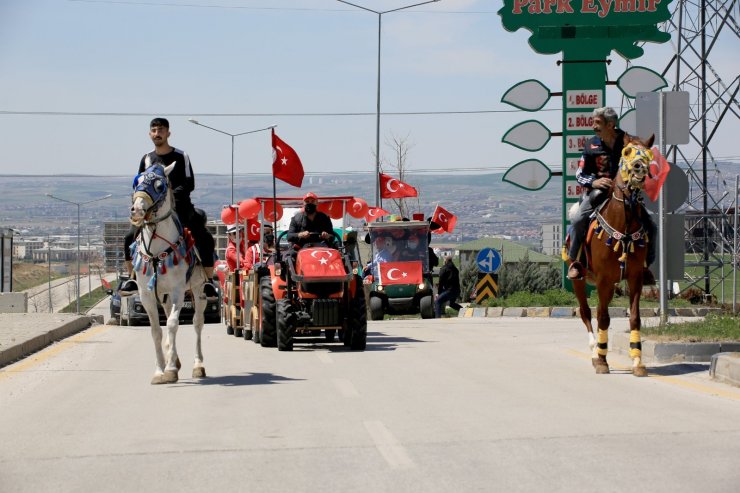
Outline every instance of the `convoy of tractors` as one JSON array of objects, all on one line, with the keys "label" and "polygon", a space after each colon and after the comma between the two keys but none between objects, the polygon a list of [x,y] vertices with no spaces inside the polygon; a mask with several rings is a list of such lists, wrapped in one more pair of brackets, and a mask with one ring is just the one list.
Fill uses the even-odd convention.
[{"label": "convoy of tractors", "polygon": [[[287,240],[289,221],[291,216],[303,205],[301,197],[270,197],[250,199],[260,203],[257,225],[276,221],[274,247],[268,251],[263,246],[259,260],[248,270],[239,267],[230,272],[224,261],[217,264],[217,271],[222,283],[223,301],[223,319],[228,333],[257,343],[264,347],[276,347],[281,351],[290,351],[303,337],[328,342],[338,341],[351,350],[364,350],[366,346],[368,313],[373,320],[382,320],[386,313],[420,313],[423,319],[434,317],[431,272],[429,265],[428,241],[429,225],[428,221],[393,221],[370,223],[360,240],[357,231],[346,225],[346,213],[353,204],[354,197],[333,196],[319,198],[319,210],[326,210],[332,219],[333,237],[322,239],[318,232],[311,232],[300,249]],[[357,241],[370,243],[370,257],[363,262]],[[264,228],[259,228],[259,237],[250,242],[264,245]],[[282,218],[275,220],[273,210],[279,211]]]}]

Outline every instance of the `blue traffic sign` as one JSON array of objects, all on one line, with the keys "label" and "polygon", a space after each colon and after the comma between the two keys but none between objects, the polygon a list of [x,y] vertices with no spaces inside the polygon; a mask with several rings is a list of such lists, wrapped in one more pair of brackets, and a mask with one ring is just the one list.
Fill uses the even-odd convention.
[{"label": "blue traffic sign", "polygon": [[480,271],[484,273],[496,273],[502,265],[502,256],[498,251],[492,248],[484,248],[477,255],[476,261]]}]

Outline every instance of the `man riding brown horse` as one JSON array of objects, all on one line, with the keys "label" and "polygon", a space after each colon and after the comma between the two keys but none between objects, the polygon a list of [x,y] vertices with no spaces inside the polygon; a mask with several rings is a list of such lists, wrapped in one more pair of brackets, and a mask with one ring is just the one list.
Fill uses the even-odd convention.
[{"label": "man riding brown horse", "polygon": [[[604,107],[593,110],[593,130],[596,135],[586,142],[576,175],[577,182],[586,189],[576,217],[572,222],[572,229],[570,233],[570,247],[568,253],[569,268],[567,274],[569,279],[574,280],[583,278],[586,270],[580,261],[582,257],[582,247],[592,215],[598,206],[606,200],[617,172],[623,149],[630,137],[622,130],[617,128],[618,118],[613,108]],[[651,271],[647,267],[655,260],[656,226],[645,212],[642,216],[644,227],[648,235],[646,267],[643,274],[643,285],[655,285],[655,280]]]}]

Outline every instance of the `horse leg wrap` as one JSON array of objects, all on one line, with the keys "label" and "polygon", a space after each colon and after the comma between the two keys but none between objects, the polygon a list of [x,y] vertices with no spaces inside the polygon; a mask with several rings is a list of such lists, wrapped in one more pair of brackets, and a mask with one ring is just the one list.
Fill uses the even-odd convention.
[{"label": "horse leg wrap", "polygon": [[598,329],[597,344],[597,354],[600,356],[606,356],[608,348],[608,330],[604,329]]},{"label": "horse leg wrap", "polygon": [[636,330],[630,330],[630,347],[629,354],[631,358],[641,358],[641,344],[640,331]]}]

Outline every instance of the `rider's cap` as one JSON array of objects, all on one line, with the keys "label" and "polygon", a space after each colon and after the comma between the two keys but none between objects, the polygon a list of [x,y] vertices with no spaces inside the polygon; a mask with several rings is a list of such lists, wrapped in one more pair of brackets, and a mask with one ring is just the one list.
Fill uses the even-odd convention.
[{"label": "rider's cap", "polygon": [[[237,231],[237,225],[235,224],[233,224],[228,226],[227,231],[228,234],[236,233]],[[240,224],[239,229],[242,230],[243,230],[243,228]]]},{"label": "rider's cap", "polygon": [[155,117],[157,118],[152,119],[150,124],[150,128],[158,126],[168,128],[170,127],[169,122],[166,118],[159,117]]},{"label": "rider's cap", "polygon": [[312,192],[309,192],[304,195],[303,200],[304,202],[308,200],[309,199],[317,200],[318,198],[316,194]]}]

